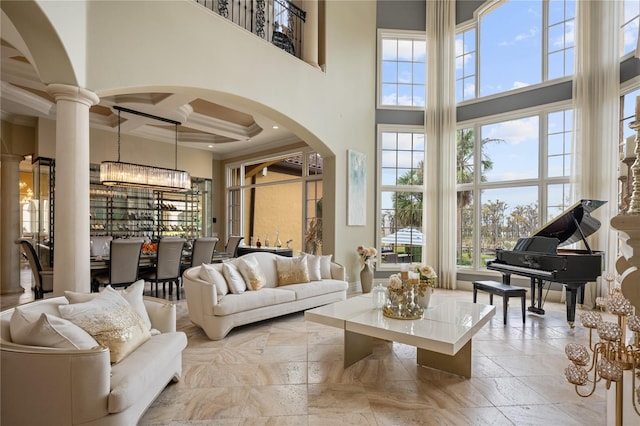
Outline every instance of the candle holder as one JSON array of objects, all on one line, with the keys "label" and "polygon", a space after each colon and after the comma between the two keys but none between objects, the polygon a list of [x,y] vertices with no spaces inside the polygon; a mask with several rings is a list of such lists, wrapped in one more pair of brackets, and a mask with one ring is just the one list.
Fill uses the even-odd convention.
[{"label": "candle holder", "polygon": [[[631,384],[631,403],[636,414],[640,417],[640,386],[636,387],[636,376],[640,367],[640,317],[633,315],[634,308],[628,299],[624,298],[620,292],[614,292],[613,296],[608,299],[607,312],[617,316],[617,322],[603,321],[602,316],[597,312],[586,312],[581,315],[581,322],[583,326],[589,329],[589,347],[576,343],[571,343],[565,346],[565,354],[572,363],[565,370],[565,376],[568,382],[575,386],[575,392],[582,397],[588,397],[594,394],[598,382],[604,381],[607,391],[615,382],[615,425],[622,425],[623,407],[623,386]],[[627,344],[626,334],[627,326],[633,333],[633,339]],[[597,330],[600,340],[594,344],[593,340],[593,330]],[[630,377],[625,384],[625,376]],[[580,390],[587,386],[586,392]],[[631,374],[625,375],[625,370]],[[593,353],[592,359],[589,351]]]},{"label": "candle holder", "polygon": [[383,309],[383,315],[389,318],[397,319],[412,320],[421,318],[425,309],[415,302],[416,294],[416,288],[419,284],[419,279],[415,278],[409,278],[407,271],[402,271],[400,275],[391,275],[388,288],[388,303]]}]

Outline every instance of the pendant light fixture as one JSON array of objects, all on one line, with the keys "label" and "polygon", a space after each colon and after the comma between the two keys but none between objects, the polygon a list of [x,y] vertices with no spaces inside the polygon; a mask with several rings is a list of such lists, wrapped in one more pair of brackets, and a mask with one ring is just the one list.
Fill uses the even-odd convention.
[{"label": "pendant light fixture", "polygon": [[[177,169],[178,128],[179,122],[165,118],[156,116],[122,107],[114,106],[114,109],[118,111],[118,131],[117,135],[118,151],[118,161],[102,161],[100,168],[100,179],[102,184],[108,186],[114,186],[133,187],[163,191],[176,192],[185,192],[191,190],[191,181],[189,173],[185,171]],[[120,139],[121,111],[173,124],[175,128],[175,169],[170,169],[124,162],[120,161]]]}]

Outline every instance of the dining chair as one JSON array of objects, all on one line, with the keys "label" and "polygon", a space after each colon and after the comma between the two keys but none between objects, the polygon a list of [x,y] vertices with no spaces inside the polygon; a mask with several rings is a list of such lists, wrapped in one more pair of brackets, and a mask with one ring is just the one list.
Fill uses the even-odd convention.
[{"label": "dining chair", "polygon": [[115,239],[110,242],[109,257],[109,264],[108,273],[95,275],[92,280],[92,291],[97,292],[100,286],[112,285],[112,287],[121,286],[125,287],[133,283],[138,280],[140,255],[143,242],[141,240],[125,239]]},{"label": "dining chair", "polygon": [[190,266],[192,267],[201,265],[203,263],[211,263],[212,257],[219,238],[215,237],[201,237],[194,240],[192,250]]},{"label": "dining chair", "polygon": [[23,251],[28,261],[32,271],[34,279],[34,285],[32,289],[33,290],[35,299],[42,299],[45,292],[53,292],[53,268],[43,268],[39,257],[31,240],[21,238],[15,241],[17,242]]},{"label": "dining chair", "polygon": [[90,246],[91,256],[96,257],[103,257],[107,256],[110,248],[110,243],[114,238],[111,236],[90,236]]},{"label": "dining chair", "polygon": [[240,244],[244,238],[243,236],[237,236],[231,235],[227,241],[224,252],[214,252],[214,257],[237,257],[237,249]]},{"label": "dining chair", "polygon": [[181,267],[182,261],[182,251],[187,239],[175,237],[164,237],[158,241],[157,256],[155,266],[151,271],[142,274],[141,277],[146,281],[151,282],[151,292],[155,283],[155,295],[158,296],[158,283],[163,283],[163,296],[166,292],[166,283],[169,283],[169,294],[172,294],[173,283],[176,283],[177,298],[180,298]]}]

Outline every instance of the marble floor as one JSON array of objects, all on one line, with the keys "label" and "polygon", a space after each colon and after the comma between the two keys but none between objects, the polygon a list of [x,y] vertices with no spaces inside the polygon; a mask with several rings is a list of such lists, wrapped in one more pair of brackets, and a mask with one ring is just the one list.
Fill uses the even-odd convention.
[{"label": "marble floor", "polygon": [[[185,300],[176,301],[178,311],[177,328],[188,335],[188,346],[183,354],[183,375],[180,382],[168,385],[139,421],[141,425],[504,425],[605,425],[604,385],[600,384],[592,397],[581,399],[564,379],[563,371],[568,363],[564,354],[564,345],[574,341],[588,344],[588,331],[579,325],[572,329],[566,324],[564,304],[546,302],[544,316],[527,313],[527,323],[522,325],[518,299],[510,306],[507,326],[503,326],[501,308],[496,315],[473,339],[472,378],[468,379],[415,365],[416,348],[376,339],[372,355],[344,370],[342,335],[339,329],[305,321],[302,312],[234,329],[223,341],[210,341],[199,328],[189,322]],[[437,289],[438,296],[472,300],[472,292]],[[2,297],[2,307],[25,302],[30,298],[28,290],[23,296]],[[479,294],[479,302],[488,304],[488,295]],[[500,308],[502,300],[497,296],[494,301]]]}]

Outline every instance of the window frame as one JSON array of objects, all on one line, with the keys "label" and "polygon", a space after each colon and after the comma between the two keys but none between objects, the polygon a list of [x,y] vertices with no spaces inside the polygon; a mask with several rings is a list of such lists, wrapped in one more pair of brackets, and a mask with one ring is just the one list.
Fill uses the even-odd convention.
[{"label": "window frame", "polygon": [[[383,133],[418,133],[424,135],[424,154],[423,163],[425,168],[428,167],[427,160],[427,140],[424,126],[417,125],[391,124],[378,124],[376,131],[376,208],[375,221],[376,225],[375,234],[376,247],[382,247],[382,229],[383,225],[382,204],[382,192],[420,192],[423,198],[422,221],[422,232],[426,223],[426,209],[425,205],[427,202],[427,172],[423,177],[423,183],[421,188],[417,185],[382,185],[382,137]],[[398,270],[400,263],[383,263],[381,250],[379,250],[377,256],[377,263],[376,270],[385,271],[393,271]],[[426,245],[424,241],[421,250],[422,255],[421,258],[425,260],[426,252]]]},{"label": "window frame", "polygon": [[[376,108],[384,110],[398,110],[421,111],[425,108],[427,98],[426,85],[426,69],[427,65],[426,38],[426,31],[402,30],[397,30],[377,28],[377,58],[376,99]],[[382,76],[383,57],[382,48],[384,38],[391,39],[391,38],[400,39],[410,39],[416,41],[425,41],[425,72],[424,95],[425,105],[420,106],[408,105],[388,105],[382,103],[383,92],[382,87],[383,83]]]},{"label": "window frame", "polygon": [[[255,188],[301,182],[302,189],[301,200],[303,206],[301,234],[304,238],[309,221],[316,215],[311,216],[306,204],[309,199],[309,182],[324,182],[324,173],[309,173],[310,163],[309,158],[311,154],[316,154],[322,158],[321,154],[308,147],[284,150],[276,155],[259,155],[230,163],[225,164],[225,209],[226,219],[225,230],[227,237],[231,235],[242,235],[245,222],[245,191]],[[303,160],[301,176],[279,181],[252,185],[244,182],[245,171],[246,167],[265,162],[283,159],[300,154]],[[250,236],[244,235],[246,244],[250,243]],[[238,197],[237,202],[233,204],[234,196]]]},{"label": "window frame", "polygon": [[[456,264],[457,273],[482,273],[487,272],[486,266],[481,264],[481,234],[480,230],[482,214],[482,203],[481,194],[482,190],[536,186],[538,194],[538,222],[540,226],[546,223],[546,216],[548,209],[548,186],[556,184],[570,184],[571,176],[560,176],[548,177],[548,114],[573,109],[573,101],[562,101],[533,107],[456,123],[456,131],[467,129],[473,129],[475,135],[481,135],[481,127],[506,122],[534,116],[538,116],[538,137],[540,141],[538,155],[538,177],[518,180],[485,182],[481,182],[481,145],[474,141],[474,182],[461,184],[457,183],[455,188],[456,194],[460,191],[471,191],[474,201],[473,208],[474,229],[472,242],[473,246],[472,266],[468,266]],[[456,228],[460,225],[456,223]]]}]

